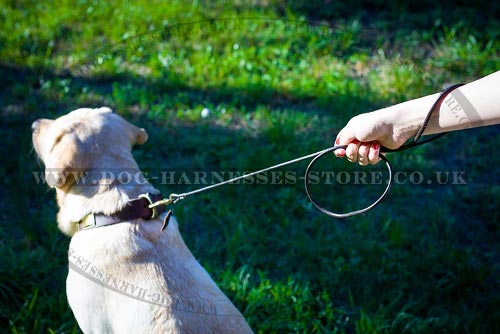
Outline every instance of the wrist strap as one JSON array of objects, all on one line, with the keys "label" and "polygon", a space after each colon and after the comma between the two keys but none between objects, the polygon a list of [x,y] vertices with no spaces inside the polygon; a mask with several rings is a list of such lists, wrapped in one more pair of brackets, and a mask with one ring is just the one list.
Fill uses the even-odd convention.
[{"label": "wrist strap", "polygon": [[443,91],[434,103],[431,108],[427,114],[421,127],[411,142],[403,145],[401,147],[394,149],[390,149],[385,147],[381,147],[381,152],[385,153],[392,152],[397,152],[401,151],[421,145],[432,141],[444,136],[448,132],[441,133],[420,141],[418,140],[422,137],[423,133],[427,127],[433,113],[439,110],[445,98],[454,90],[463,85],[464,84],[456,84],[450,86]]}]

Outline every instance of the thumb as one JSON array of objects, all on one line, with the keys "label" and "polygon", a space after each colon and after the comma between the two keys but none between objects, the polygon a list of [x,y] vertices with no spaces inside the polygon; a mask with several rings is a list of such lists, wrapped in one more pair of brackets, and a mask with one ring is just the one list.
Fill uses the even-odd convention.
[{"label": "thumb", "polygon": [[[335,145],[338,146],[343,146],[347,145],[355,140],[356,140],[355,134],[351,132],[345,128],[344,127],[338,134],[335,141]],[[339,150],[335,150],[334,154],[338,157],[343,157],[346,153],[345,149],[337,149]]]}]

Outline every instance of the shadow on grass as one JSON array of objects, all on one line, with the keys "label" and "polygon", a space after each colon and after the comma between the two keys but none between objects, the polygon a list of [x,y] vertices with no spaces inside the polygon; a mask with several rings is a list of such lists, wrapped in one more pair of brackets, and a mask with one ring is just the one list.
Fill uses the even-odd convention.
[{"label": "shadow on grass", "polygon": [[289,10],[302,14],[312,20],[326,20],[330,21],[359,19],[365,25],[375,28],[382,28],[388,31],[427,31],[432,27],[439,25],[450,27],[458,25],[470,28],[476,31],[485,31],[485,28],[493,31],[499,27],[496,19],[500,14],[500,5],[496,2],[481,0],[473,3],[465,1],[439,2],[428,0],[415,2],[403,1],[372,1],[368,0],[340,2],[328,1],[295,1],[291,0],[274,4],[279,11]]},{"label": "shadow on grass", "polygon": [[[473,185],[463,188],[398,185],[388,202],[371,214],[341,223],[327,219],[312,210],[299,185],[274,187],[232,186],[185,202],[175,208],[186,240],[193,252],[217,279],[246,266],[252,268],[249,281],[252,288],[266,281],[254,272],[270,276],[272,284],[286,279],[306,285],[313,290],[312,302],[317,301],[315,294],[322,294],[344,312],[358,318],[360,309],[391,322],[397,332],[404,324],[394,324],[399,316],[412,317],[404,321],[429,322],[428,328],[459,328],[461,322],[471,329],[481,321],[486,329],[495,327],[495,315],[489,312],[498,305],[498,298],[491,297],[495,290],[495,264],[498,209],[498,184]],[[302,112],[327,113],[321,108],[311,110],[310,99],[297,99],[259,86],[256,93],[246,95],[245,89],[200,89],[177,82],[150,81],[134,76],[111,77],[98,80],[1,65],[0,72],[7,88],[0,92],[4,144],[0,148],[3,160],[0,170],[2,180],[0,205],[5,222],[0,228],[4,241],[0,245],[15,252],[2,251],[3,274],[9,283],[0,285],[2,305],[11,305],[0,313],[2,323],[14,319],[14,326],[34,326],[37,319],[46,319],[40,332],[59,321],[61,329],[69,330],[75,326],[64,299],[62,286],[68,240],[59,233],[55,225],[56,209],[52,191],[34,182],[32,171],[41,170],[31,152],[30,123],[40,117],[54,117],[83,105],[94,107],[113,103],[113,85],[129,85],[128,94],[141,89],[147,91],[146,104],[137,111],[119,109],[135,122],[146,127],[150,134],[149,143],[133,152],[142,168],[200,168],[248,168],[268,165],[303,153],[314,146],[323,147],[325,138],[313,136],[315,128],[297,136],[292,132],[282,133],[277,142],[237,127],[225,127],[212,122],[178,122],[171,126],[159,118],[147,116],[148,103],[159,104],[163,95],[181,96],[181,102],[188,104],[226,104],[245,108],[248,113],[262,104],[272,109],[289,108]],[[253,297],[245,290],[237,304],[260,311],[251,315],[254,326],[258,326],[263,314],[273,314],[279,302],[288,307],[291,299],[275,301],[265,289]],[[496,147],[494,137],[498,129],[458,134],[458,138],[476,137],[482,140],[464,147],[463,154],[483,154],[485,139],[490,150]],[[71,80],[69,94],[61,94],[62,88],[42,89],[43,81]],[[369,101],[354,97],[351,101],[333,98],[330,102],[338,107],[369,105]],[[478,168],[477,174],[487,172],[488,166],[475,166],[472,160],[462,164],[466,170]],[[393,156],[403,166],[428,162],[405,161],[406,156]],[[95,94],[80,101],[78,92],[85,87]],[[361,195],[354,187],[343,200],[352,201]],[[128,95],[122,102],[124,107],[142,102]],[[36,303],[36,289],[42,289],[46,303]],[[484,214],[483,198],[493,201],[488,206],[494,215]],[[446,144],[437,144],[442,146],[432,155],[437,159],[446,151]],[[476,225],[463,226],[464,215]],[[27,315],[22,319],[13,317],[21,309]],[[286,142],[291,143],[284,151],[277,147]],[[237,293],[226,286],[230,298]],[[353,322],[343,329],[354,331]],[[162,184],[161,190],[167,193],[172,191]],[[26,309],[32,300],[36,307]],[[50,297],[53,288],[58,296]],[[173,102],[168,109],[176,109]]]}]

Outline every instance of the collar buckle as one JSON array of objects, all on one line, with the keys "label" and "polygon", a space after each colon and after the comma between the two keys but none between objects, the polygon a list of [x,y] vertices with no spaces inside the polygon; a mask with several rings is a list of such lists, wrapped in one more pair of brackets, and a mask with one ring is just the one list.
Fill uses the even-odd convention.
[{"label": "collar buckle", "polygon": [[95,227],[97,225],[95,213],[89,213],[78,223],[79,229],[82,230],[89,228]]}]

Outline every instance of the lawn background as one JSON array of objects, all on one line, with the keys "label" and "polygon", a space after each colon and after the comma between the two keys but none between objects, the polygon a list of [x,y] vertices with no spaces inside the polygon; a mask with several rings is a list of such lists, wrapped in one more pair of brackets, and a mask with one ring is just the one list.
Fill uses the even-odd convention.
[{"label": "lawn background", "polygon": [[[422,1],[412,5],[402,1],[260,1],[246,2],[72,1],[0,1],[0,103],[2,140],[0,174],[0,331],[14,333],[69,333],[80,332],[65,299],[68,239],[59,232],[55,222],[56,208],[53,191],[36,182],[32,172],[44,171],[32,152],[30,122],[41,117],[53,118],[79,107],[106,106],[149,131],[149,142],[133,150],[140,167],[153,174],[163,171],[251,171],[328,147],[344,124],[356,114],[439,91],[446,84],[471,81],[499,69],[499,5],[489,1],[467,2]],[[173,207],[188,247],[245,316],[256,333],[493,333],[500,328],[498,227],[500,207],[498,126],[452,133],[439,141],[407,152],[389,156],[397,170],[433,177],[435,171],[464,172],[466,184],[397,184],[382,205],[366,215],[342,221],[328,218],[312,208],[300,183],[279,185],[231,185],[184,201]],[[337,185],[315,189],[324,200],[347,210],[363,204],[379,189],[375,186]],[[197,185],[153,183],[165,194],[193,189]],[[338,160],[335,167],[345,171],[360,168]],[[288,170],[300,175],[306,166],[300,163]]]}]

